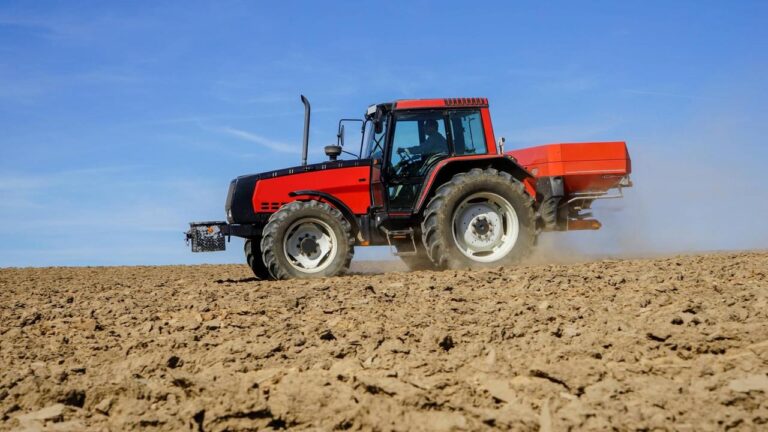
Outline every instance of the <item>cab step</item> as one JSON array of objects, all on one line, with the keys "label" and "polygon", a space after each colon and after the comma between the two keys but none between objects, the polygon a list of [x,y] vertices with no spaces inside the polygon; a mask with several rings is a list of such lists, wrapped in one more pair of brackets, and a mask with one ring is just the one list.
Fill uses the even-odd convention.
[{"label": "cab step", "polygon": [[[387,239],[388,244],[393,255],[400,256],[412,256],[417,255],[417,247],[413,227],[406,230],[389,230],[383,227],[380,227]],[[406,251],[398,251],[397,247],[394,246],[393,242],[403,243],[403,242],[407,243],[409,239],[413,249]]]}]

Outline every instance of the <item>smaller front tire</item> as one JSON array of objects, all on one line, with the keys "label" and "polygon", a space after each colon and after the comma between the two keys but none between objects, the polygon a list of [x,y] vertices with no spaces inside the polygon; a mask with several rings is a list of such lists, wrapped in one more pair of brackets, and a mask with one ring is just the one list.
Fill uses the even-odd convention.
[{"label": "smaller front tire", "polygon": [[260,246],[260,239],[256,238],[246,238],[244,245],[244,252],[246,257],[246,261],[256,277],[261,280],[269,280],[273,279],[266,266],[264,263]]},{"label": "smaller front tire", "polygon": [[270,274],[276,279],[331,277],[344,273],[349,267],[354,251],[354,239],[351,232],[351,225],[339,210],[326,203],[314,200],[308,201],[295,201],[285,205],[272,215],[263,230],[261,245],[263,260]]}]

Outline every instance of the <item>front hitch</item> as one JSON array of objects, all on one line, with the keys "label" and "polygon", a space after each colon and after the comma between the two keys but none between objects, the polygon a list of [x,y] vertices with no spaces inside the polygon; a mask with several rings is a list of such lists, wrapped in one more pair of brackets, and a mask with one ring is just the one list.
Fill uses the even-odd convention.
[{"label": "front hitch", "polygon": [[194,222],[190,223],[190,228],[185,234],[185,240],[188,247],[191,243],[192,252],[203,252],[224,251],[226,248],[225,235],[229,232],[227,222],[216,221],[212,222]]}]

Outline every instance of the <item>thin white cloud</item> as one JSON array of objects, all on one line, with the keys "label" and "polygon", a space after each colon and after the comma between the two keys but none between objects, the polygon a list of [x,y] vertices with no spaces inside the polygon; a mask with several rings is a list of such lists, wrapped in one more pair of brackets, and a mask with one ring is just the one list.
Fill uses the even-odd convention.
[{"label": "thin white cloud", "polygon": [[517,129],[512,132],[505,134],[501,128],[497,133],[497,136],[504,136],[509,144],[505,147],[510,150],[516,148],[534,145],[540,145],[549,143],[586,141],[598,139],[605,140],[613,139],[609,135],[614,128],[617,122],[611,119],[607,119],[600,123],[548,125]]},{"label": "thin white cloud", "polygon": [[227,114],[223,113],[217,114],[197,114],[159,119],[150,120],[143,122],[138,122],[135,124],[148,124],[152,125],[159,124],[176,124],[193,123],[203,127],[203,123],[211,123],[232,120],[274,119],[272,118],[295,116],[299,118],[304,115],[302,110],[296,109],[296,110],[276,112],[272,111],[264,113],[252,114]]},{"label": "thin white cloud", "polygon": [[531,80],[536,87],[546,90],[553,90],[559,92],[582,92],[590,90],[598,86],[600,80],[594,74],[583,71],[579,68],[572,66],[567,66],[560,69],[533,68],[517,67],[507,70],[507,73],[518,78]]},{"label": "thin white cloud", "polygon": [[89,42],[98,37],[103,37],[106,32],[122,32],[144,28],[157,20],[147,20],[143,17],[130,17],[122,15],[91,14],[81,13],[77,14],[61,12],[57,13],[52,11],[36,13],[0,11],[0,27],[17,27],[40,35],[51,40],[79,43]]},{"label": "thin white cloud", "polygon": [[[221,206],[226,190],[226,183],[214,186],[207,181],[195,178],[164,177],[147,179],[136,175],[108,180],[108,175],[98,175],[99,170],[83,170],[57,176],[58,180],[51,181],[55,176],[28,176],[20,179],[20,184],[32,182],[36,187],[3,191],[8,193],[0,203],[0,236],[10,236],[22,232],[33,231],[54,232],[65,236],[80,232],[111,232],[120,233],[173,232],[182,230],[189,221],[201,216],[205,219],[224,213]],[[42,204],[56,211],[28,212],[36,205]],[[108,181],[109,187],[94,188],[87,194],[82,194],[91,184],[104,185]],[[113,189],[121,192],[119,196],[112,194]],[[11,187],[12,183],[4,184],[0,185]],[[88,177],[87,172],[96,173]]]},{"label": "thin white cloud", "polygon": [[69,27],[58,23],[52,20],[38,18],[34,18],[23,16],[4,14],[0,14],[0,26],[17,27],[22,27],[41,30],[55,34],[64,34],[68,33],[70,29]]},{"label": "thin white cloud", "polygon": [[243,140],[255,143],[268,148],[272,150],[284,153],[289,153],[293,154],[298,153],[299,146],[270,139],[257,134],[227,126],[215,129],[218,131]]},{"label": "thin white cloud", "polygon": [[49,189],[64,185],[79,184],[83,182],[92,180],[94,176],[105,174],[109,174],[122,173],[132,171],[136,171],[144,167],[144,165],[126,165],[122,166],[110,166],[81,168],[41,174],[18,173],[8,172],[0,172],[0,191],[12,191],[29,190],[45,188]]},{"label": "thin white cloud", "polygon": [[653,91],[634,89],[623,89],[622,91],[629,94],[645,96],[652,96],[672,98],[676,98],[696,100],[708,100],[715,101],[719,99],[705,96],[676,93],[660,91]]}]

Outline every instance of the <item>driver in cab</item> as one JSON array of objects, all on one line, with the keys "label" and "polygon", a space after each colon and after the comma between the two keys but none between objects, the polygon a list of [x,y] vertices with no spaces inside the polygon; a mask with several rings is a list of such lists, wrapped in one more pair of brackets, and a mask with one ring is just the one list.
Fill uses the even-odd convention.
[{"label": "driver in cab", "polygon": [[424,156],[429,156],[434,154],[447,152],[447,140],[438,132],[438,125],[437,121],[433,119],[425,120],[425,130],[426,140],[421,144],[410,149],[412,153]]}]

